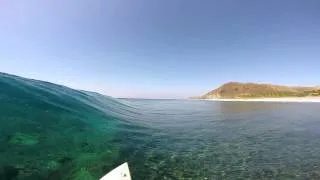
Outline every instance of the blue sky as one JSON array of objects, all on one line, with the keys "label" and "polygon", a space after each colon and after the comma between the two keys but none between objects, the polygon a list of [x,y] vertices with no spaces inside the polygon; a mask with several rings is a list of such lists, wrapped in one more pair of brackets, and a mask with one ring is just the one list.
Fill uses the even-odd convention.
[{"label": "blue sky", "polygon": [[259,82],[292,85],[320,85],[320,0],[270,0],[266,1],[248,0],[203,0],[199,1],[187,0],[94,0],[30,0],[26,1],[14,0],[1,0],[0,5],[0,71],[66,85],[75,88],[95,91],[116,97],[173,98],[181,98],[202,94],[225,82],[234,81]]}]

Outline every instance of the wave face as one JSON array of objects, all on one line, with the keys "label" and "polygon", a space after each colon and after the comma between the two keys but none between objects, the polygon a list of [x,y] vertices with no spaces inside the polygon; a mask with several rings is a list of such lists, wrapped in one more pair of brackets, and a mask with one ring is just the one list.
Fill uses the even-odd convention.
[{"label": "wave face", "polygon": [[97,179],[107,172],[124,162],[128,162],[134,180],[193,179],[320,179],[320,130],[320,106],[316,103],[300,103],[218,102],[175,100],[156,100],[116,99],[92,92],[80,91],[46,82],[28,79],[6,74],[0,74],[0,179],[10,180],[58,180],[90,180]]},{"label": "wave face", "polygon": [[102,176],[105,172],[114,167],[115,160],[118,158],[119,148],[116,144],[117,128],[126,122],[122,120],[134,112],[128,104],[123,103],[116,99],[91,92],[80,91],[51,83],[24,78],[7,74],[1,73],[0,78],[0,172],[0,179],[74,179],[97,179]]}]

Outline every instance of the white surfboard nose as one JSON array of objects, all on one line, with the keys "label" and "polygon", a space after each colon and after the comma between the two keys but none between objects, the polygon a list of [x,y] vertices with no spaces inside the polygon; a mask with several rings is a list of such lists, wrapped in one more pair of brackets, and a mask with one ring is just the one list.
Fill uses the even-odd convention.
[{"label": "white surfboard nose", "polygon": [[131,177],[128,164],[127,162],[125,163],[124,163],[111,171],[107,174],[101,178],[99,179],[102,180],[131,180]]}]

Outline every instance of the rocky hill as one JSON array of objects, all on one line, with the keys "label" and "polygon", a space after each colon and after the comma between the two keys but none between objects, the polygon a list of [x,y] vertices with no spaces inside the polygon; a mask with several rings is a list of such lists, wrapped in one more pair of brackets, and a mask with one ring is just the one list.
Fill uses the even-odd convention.
[{"label": "rocky hill", "polygon": [[264,98],[271,97],[269,98],[282,97],[299,97],[316,96],[320,96],[320,87],[293,87],[277,85],[266,84],[248,83],[230,82],[223,85],[216,89],[211,91],[204,95],[199,98],[204,99],[208,99],[231,98]]}]

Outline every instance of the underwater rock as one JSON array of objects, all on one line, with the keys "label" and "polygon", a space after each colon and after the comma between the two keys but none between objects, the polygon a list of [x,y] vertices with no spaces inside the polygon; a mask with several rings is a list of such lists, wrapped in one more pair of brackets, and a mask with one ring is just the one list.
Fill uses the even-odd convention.
[{"label": "underwater rock", "polygon": [[45,180],[46,178],[46,177],[38,173],[35,173],[31,174],[31,175],[24,178],[22,179],[25,180]]},{"label": "underwater rock", "polygon": [[47,169],[51,170],[55,170],[59,168],[60,168],[61,164],[59,162],[52,160],[48,162],[47,165]]},{"label": "underwater rock", "polygon": [[64,164],[72,161],[72,158],[70,157],[64,156],[66,157],[63,157],[57,161],[61,164]]},{"label": "underwater rock", "polygon": [[50,180],[88,180],[96,180],[97,178],[92,175],[87,168],[75,168],[73,165],[69,164],[67,165],[62,167],[55,171],[49,174],[49,176],[45,179]]},{"label": "underwater rock", "polygon": [[24,145],[29,146],[38,144],[39,142],[38,138],[34,136],[22,133],[15,133],[9,140],[9,144],[20,145]]},{"label": "underwater rock", "polygon": [[315,180],[320,178],[320,172],[315,171],[311,171],[313,172],[309,172],[308,175],[307,173],[308,179]]},{"label": "underwater rock", "polygon": [[82,168],[74,174],[72,178],[72,179],[79,180],[95,180],[97,179],[93,177],[89,171],[85,168]]},{"label": "underwater rock", "polygon": [[0,164],[0,180],[11,180],[17,177],[19,173],[19,169],[12,166],[7,165],[1,166]]}]

